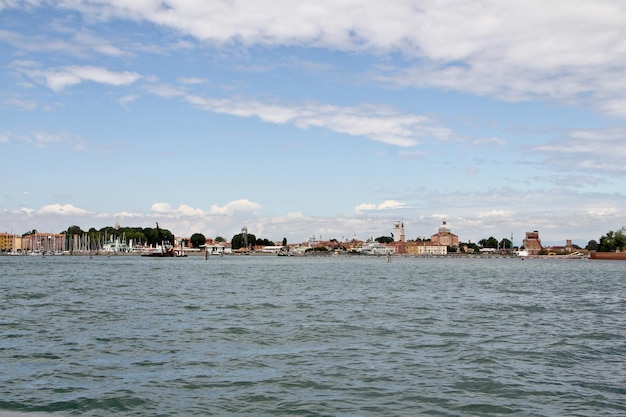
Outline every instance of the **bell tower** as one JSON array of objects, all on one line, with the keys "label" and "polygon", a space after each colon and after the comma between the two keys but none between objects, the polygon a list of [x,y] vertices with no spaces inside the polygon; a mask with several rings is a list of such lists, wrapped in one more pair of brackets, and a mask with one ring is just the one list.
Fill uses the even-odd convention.
[{"label": "bell tower", "polygon": [[395,221],[394,223],[394,227],[393,234],[394,242],[405,242],[405,234],[403,222],[399,221]]}]

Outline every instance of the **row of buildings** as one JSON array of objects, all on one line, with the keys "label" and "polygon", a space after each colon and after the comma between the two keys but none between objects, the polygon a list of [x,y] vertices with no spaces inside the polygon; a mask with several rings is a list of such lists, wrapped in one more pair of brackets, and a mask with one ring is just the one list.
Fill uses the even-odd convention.
[{"label": "row of buildings", "polygon": [[[80,237],[74,237],[69,242],[65,234],[45,233],[35,233],[22,236],[4,232],[0,234],[0,252],[34,252],[51,253],[80,250],[85,244],[80,242]],[[418,254],[439,255],[447,253],[447,246],[458,246],[459,242],[458,235],[452,234],[445,220],[436,234],[431,236],[430,241],[414,241],[406,242],[403,222],[397,221],[394,225],[393,233],[394,243],[386,246],[392,253],[407,254]],[[289,245],[293,248],[299,247],[328,246],[328,249],[336,249],[340,247],[345,250],[355,250],[370,243],[354,240],[350,242],[337,242],[331,241],[327,242],[311,241],[304,245]],[[111,242],[107,245],[103,245],[99,249],[103,251],[121,251],[129,247],[123,242]],[[226,242],[217,244],[208,238],[206,248],[217,251],[229,246]],[[188,239],[178,237],[174,246],[180,246],[181,242]]]},{"label": "row of buildings", "polygon": [[394,240],[393,247],[394,253],[410,255],[446,255],[448,247],[459,247],[459,239],[457,235],[453,233],[445,220],[438,229],[437,233],[431,235],[430,240],[426,240],[406,241],[404,225],[402,221],[395,221],[392,236]]},{"label": "row of buildings", "polygon": [[36,233],[22,236],[8,233],[0,233],[0,251],[16,253],[23,252],[31,252],[54,253],[66,251],[66,240],[64,234],[45,233]]},{"label": "row of buildings", "polygon": [[[366,254],[437,255],[446,255],[449,247],[460,247],[459,236],[453,233],[445,220],[435,233],[428,239],[406,241],[404,223],[400,221],[394,222],[392,237],[394,242],[386,244],[370,241],[366,242],[355,240],[349,242],[325,241],[324,242],[311,240],[305,244],[296,244],[285,248],[281,246],[260,248],[256,250],[273,252],[279,250],[303,251],[317,247],[323,247],[329,250],[337,250],[354,251]],[[42,233],[35,233],[23,236],[6,233],[0,233],[0,251],[15,253],[59,253],[69,251],[80,251],[83,246],[80,242],[80,238],[66,239],[66,234]],[[545,249],[541,242],[538,231],[526,232],[523,242],[523,247],[529,255],[543,253]],[[226,242],[216,242],[208,239],[203,249],[208,252],[221,254],[230,252],[230,244]],[[124,242],[110,242],[97,249],[106,252],[128,251],[132,249]],[[568,239],[565,246],[551,249],[566,253],[574,252],[573,244]],[[183,241],[190,241],[180,237],[175,239],[175,246],[180,248]],[[467,247],[464,251],[472,251]]]},{"label": "row of buildings", "polygon": [[[406,242],[403,222],[396,221],[394,225],[394,231],[392,235],[394,239],[394,253],[413,255],[443,255],[447,254],[447,247],[453,247],[460,248],[461,244],[457,235],[452,232],[445,219],[436,234],[431,235],[429,240]],[[544,253],[563,253],[568,254],[577,251],[571,240],[566,240],[565,246],[557,246],[545,247],[541,242],[538,231],[525,232],[525,234],[520,251],[529,255],[536,255]],[[467,251],[473,251],[468,248],[463,248]]]}]

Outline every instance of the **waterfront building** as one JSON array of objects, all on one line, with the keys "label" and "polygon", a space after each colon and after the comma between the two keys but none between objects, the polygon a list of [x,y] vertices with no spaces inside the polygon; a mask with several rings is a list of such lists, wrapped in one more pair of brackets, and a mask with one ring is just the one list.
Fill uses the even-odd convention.
[{"label": "waterfront building", "polygon": [[21,236],[8,233],[0,233],[0,252],[16,252],[21,251],[21,244],[22,240]]},{"label": "waterfront building", "polygon": [[552,246],[548,248],[550,252],[550,253],[554,253],[569,254],[574,252],[574,245],[573,245],[571,240],[567,239],[569,240],[566,240],[565,246]]},{"label": "waterfront building", "polygon": [[211,243],[206,243],[205,245],[201,245],[200,248],[203,248],[208,255],[219,255],[230,254],[232,253],[232,249],[230,244],[225,242],[223,243],[219,243],[215,242],[215,243],[211,241]]},{"label": "waterfront building", "polygon": [[404,247],[407,255],[421,255],[434,256],[447,255],[447,245],[443,245],[435,243],[431,241],[413,241],[407,242]]},{"label": "waterfront building", "polygon": [[525,238],[523,241],[523,246],[526,251],[528,251],[528,254],[538,254],[544,249],[540,240],[538,231],[531,232],[525,232]]},{"label": "waterfront building", "polygon": [[453,247],[453,246],[458,247],[459,243],[459,239],[457,235],[452,233],[450,228],[444,219],[442,224],[439,228],[437,233],[431,236],[431,242],[436,245],[450,246]]}]

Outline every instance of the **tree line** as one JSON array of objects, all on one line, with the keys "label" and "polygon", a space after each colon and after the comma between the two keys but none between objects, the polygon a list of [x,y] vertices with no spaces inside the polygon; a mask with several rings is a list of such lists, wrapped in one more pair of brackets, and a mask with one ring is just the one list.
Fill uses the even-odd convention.
[{"label": "tree line", "polygon": [[[174,244],[174,235],[170,230],[161,228],[122,227],[118,228],[108,226],[100,229],[91,228],[86,231],[75,225],[71,225],[67,230],[60,232],[65,235],[68,240],[75,236],[84,237],[88,237],[91,242],[98,242],[113,241],[117,239],[126,241],[127,242],[131,240],[139,244],[145,244],[149,246],[155,246],[163,243]],[[241,233],[234,236],[231,240],[232,248],[236,250],[245,246],[245,242],[249,247],[256,246],[275,246],[274,242],[267,239],[258,238],[253,234],[247,234],[244,241],[244,237]],[[189,239],[183,239],[183,245],[191,244],[193,248],[198,248],[206,244],[206,238],[204,234],[200,233],[193,233]],[[220,243],[226,241],[223,237],[218,236],[213,240]],[[25,236],[38,233],[36,229],[22,234]],[[286,238],[283,238],[283,246],[287,244]]]},{"label": "tree line", "polygon": [[[153,245],[158,245],[162,243],[167,243],[172,244],[174,241],[174,235],[167,229],[146,227],[148,228],[134,227],[122,227],[118,228],[112,227],[104,227],[100,229],[91,228],[86,231],[81,229],[79,226],[73,225],[61,233],[66,235],[66,239],[70,240],[74,236],[82,237],[87,236],[91,242],[100,242],[113,241],[117,239],[128,241],[132,241],[140,244]],[[36,230],[27,234],[36,233]]]}]

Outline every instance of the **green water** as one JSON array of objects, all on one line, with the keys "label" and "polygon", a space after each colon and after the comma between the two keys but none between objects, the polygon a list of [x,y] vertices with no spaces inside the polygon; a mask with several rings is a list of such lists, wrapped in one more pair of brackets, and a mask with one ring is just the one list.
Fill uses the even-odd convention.
[{"label": "green water", "polygon": [[458,259],[370,258],[225,257],[221,258],[149,259],[138,257],[0,257],[0,410],[55,415],[116,416],[625,416],[626,406],[626,263],[580,260]]}]

